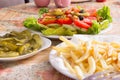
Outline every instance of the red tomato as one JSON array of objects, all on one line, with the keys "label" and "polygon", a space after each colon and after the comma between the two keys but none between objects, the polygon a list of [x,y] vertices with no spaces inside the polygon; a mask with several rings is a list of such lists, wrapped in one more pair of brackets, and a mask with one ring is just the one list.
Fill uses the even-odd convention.
[{"label": "red tomato", "polygon": [[50,16],[52,15],[49,13],[45,13],[42,15],[43,17]]},{"label": "red tomato", "polygon": [[87,11],[90,15],[91,16],[96,17],[97,15],[97,10],[95,9],[89,9],[91,10],[87,10]]},{"label": "red tomato", "polygon": [[67,17],[65,18],[61,18],[57,19],[57,23],[60,24],[72,24],[72,22],[73,22],[71,18]]},{"label": "red tomato", "polygon": [[67,14],[67,15],[71,13],[71,10],[69,10],[71,9],[67,10],[66,9],[65,14]]},{"label": "red tomato", "polygon": [[84,18],[83,21],[84,22],[91,26],[92,24],[92,20],[88,19],[89,18]]},{"label": "red tomato", "polygon": [[83,19],[83,21],[91,26],[92,24],[92,20],[97,20],[97,18],[95,17],[87,17]]},{"label": "red tomato", "polygon": [[87,19],[93,20],[97,20],[97,18],[95,17],[90,17],[92,16],[86,18],[89,18]]},{"label": "red tomato", "polygon": [[53,16],[45,16],[44,18],[40,19],[38,19],[38,23],[44,24],[45,25],[49,24],[56,23],[56,18]]},{"label": "red tomato", "polygon": [[89,29],[87,28],[92,27],[83,21],[81,21],[77,19],[75,19],[74,22],[74,24],[80,28],[82,28]]},{"label": "red tomato", "polygon": [[69,17],[71,19],[74,17],[70,14],[69,14],[65,16]]}]

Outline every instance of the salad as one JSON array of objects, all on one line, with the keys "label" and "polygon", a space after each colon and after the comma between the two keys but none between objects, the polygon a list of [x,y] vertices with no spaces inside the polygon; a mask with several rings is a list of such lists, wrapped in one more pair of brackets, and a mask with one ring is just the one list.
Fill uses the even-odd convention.
[{"label": "salad", "polygon": [[25,27],[33,30],[40,31],[42,34],[47,36],[52,35],[57,35],[68,36],[72,36],[74,34],[96,34],[101,33],[99,32],[107,28],[108,28],[109,24],[112,22],[112,18],[110,14],[110,8],[108,6],[104,6],[100,9],[96,10],[98,9],[90,9],[88,10],[83,8],[79,6],[75,6],[77,7],[65,8],[52,9],[46,8],[40,8],[39,11],[39,17],[37,18],[33,17],[29,17],[24,20],[23,23]]}]

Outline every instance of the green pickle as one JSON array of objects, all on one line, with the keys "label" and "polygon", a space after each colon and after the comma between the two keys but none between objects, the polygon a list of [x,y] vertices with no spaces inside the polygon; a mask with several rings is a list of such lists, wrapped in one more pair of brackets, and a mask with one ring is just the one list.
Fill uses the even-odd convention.
[{"label": "green pickle", "polygon": [[37,50],[38,49],[41,47],[42,43],[41,38],[40,40],[39,35],[35,34],[34,34],[32,39],[36,42],[35,43],[33,46],[33,49]]},{"label": "green pickle", "polygon": [[19,32],[13,31],[9,33],[8,33],[5,35],[0,37],[0,57],[14,57],[30,53],[34,51],[39,49],[40,47],[41,49],[42,42],[41,37],[37,34],[30,34],[32,33],[28,30],[23,30],[25,31]]},{"label": "green pickle", "polygon": [[21,46],[20,46],[18,50],[20,55],[28,53],[28,52],[30,48],[30,45],[31,44],[27,43],[25,44]]},{"label": "green pickle", "polygon": [[19,53],[14,51],[4,52],[5,51],[0,51],[0,57],[14,57],[19,56]]}]

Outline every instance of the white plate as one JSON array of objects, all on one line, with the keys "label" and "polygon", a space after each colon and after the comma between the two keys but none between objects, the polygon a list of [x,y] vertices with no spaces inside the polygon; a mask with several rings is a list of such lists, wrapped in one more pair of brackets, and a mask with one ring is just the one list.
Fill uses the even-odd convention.
[{"label": "white plate", "polygon": [[[71,74],[67,68],[65,66],[63,61],[61,57],[59,57],[56,55],[56,51],[55,50],[51,50],[49,58],[49,60],[51,64],[56,70],[65,75],[71,78],[76,79],[78,78],[73,74]],[[62,44],[57,45],[60,46],[62,46]]]},{"label": "white plate", "polygon": [[[14,61],[24,59],[32,56],[37,54],[41,51],[45,49],[46,49],[51,46],[51,40],[47,39],[48,38],[41,37],[42,41],[43,41],[42,44],[41,48],[37,50],[32,52],[33,53],[27,53],[29,54],[22,55],[15,57],[10,57],[4,58],[0,58],[0,61]],[[5,32],[1,34],[0,35],[4,35],[5,33],[9,33],[7,32]]]},{"label": "white plate", "polygon": [[[56,50],[52,50],[50,51],[49,60],[51,64],[56,70],[65,75],[69,77],[74,79],[78,79],[74,74],[70,73],[68,69],[65,67],[62,57],[58,56],[57,57],[57,53]],[[83,40],[87,41],[92,39],[100,41],[104,41],[109,42],[113,41],[118,42],[120,43],[120,36],[119,38],[120,35],[74,35],[71,40],[73,43],[77,44],[79,40],[79,38]],[[62,43],[60,44],[56,45],[58,46],[63,46],[66,44]],[[89,74],[86,74],[85,77],[89,76]]]},{"label": "white plate", "polygon": [[[42,36],[53,39],[59,39],[59,36],[57,35],[52,35],[48,36],[44,35],[40,32],[41,36]],[[101,31],[99,34],[103,34],[111,30],[112,28],[112,24],[110,23],[109,27]],[[67,39],[71,39],[73,37],[71,36],[63,36],[67,38]]]}]

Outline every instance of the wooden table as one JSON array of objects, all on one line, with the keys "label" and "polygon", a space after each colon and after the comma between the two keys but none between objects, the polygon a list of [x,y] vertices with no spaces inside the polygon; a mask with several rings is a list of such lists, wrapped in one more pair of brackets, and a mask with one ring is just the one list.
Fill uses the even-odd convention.
[{"label": "wooden table", "polygon": [[[49,60],[49,53],[52,47],[53,46],[56,45],[62,41],[51,39],[52,41],[52,45],[51,47],[30,58],[23,60],[12,62],[0,62],[0,80],[73,80],[69,78],[56,71],[50,64],[48,60]],[[5,8],[1,8],[0,11],[0,31],[2,31],[6,29],[8,27],[16,27],[16,26],[20,28],[23,27],[22,22],[26,17],[32,16],[36,16],[38,13],[38,9],[40,9],[36,7],[34,3],[27,3],[29,4],[25,4],[9,7]],[[105,5],[109,6],[111,10],[111,13],[113,18],[112,29],[105,33],[103,34],[113,34],[115,35],[120,34],[120,0],[107,0],[106,2],[102,3],[93,2],[79,3],[75,4],[71,4],[71,6],[79,5],[86,8],[100,8]],[[54,3],[52,1],[48,7],[51,8],[56,8]]]}]

